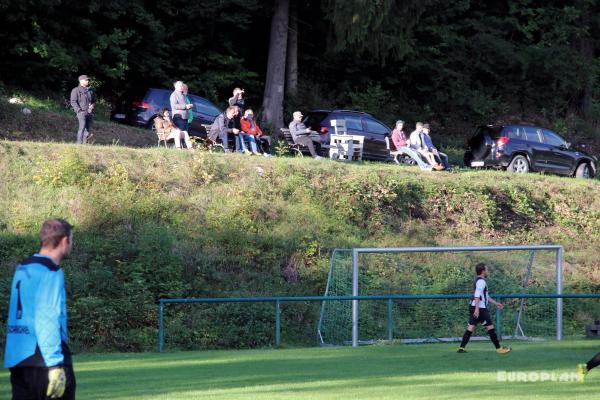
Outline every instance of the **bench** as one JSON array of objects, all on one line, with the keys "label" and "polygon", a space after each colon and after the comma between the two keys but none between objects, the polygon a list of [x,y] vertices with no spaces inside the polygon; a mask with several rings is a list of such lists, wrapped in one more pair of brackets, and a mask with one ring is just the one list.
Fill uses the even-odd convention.
[{"label": "bench", "polygon": [[206,132],[206,137],[201,139],[205,143],[203,143],[210,153],[215,152],[225,152],[224,148],[222,144],[217,142],[210,139],[209,136],[211,125],[209,124],[201,124],[201,125],[204,129]]},{"label": "bench", "polygon": [[289,129],[287,128],[281,128],[280,130],[282,133],[287,146],[289,151],[293,154],[295,153],[296,156],[303,157],[302,149],[308,149],[307,147],[299,144],[295,143]]},{"label": "bench", "polygon": [[596,324],[594,325],[588,325],[585,327],[586,333],[586,337],[591,338],[600,336],[600,325]]}]

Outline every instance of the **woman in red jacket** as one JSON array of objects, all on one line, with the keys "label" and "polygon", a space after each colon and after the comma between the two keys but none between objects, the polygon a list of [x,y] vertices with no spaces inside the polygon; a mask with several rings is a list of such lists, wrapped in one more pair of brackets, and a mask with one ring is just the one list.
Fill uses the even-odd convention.
[{"label": "woman in red jacket", "polygon": [[244,113],[244,117],[240,120],[241,126],[241,130],[246,134],[253,135],[263,151],[264,156],[271,156],[271,137],[267,135],[264,135],[262,131],[257,123],[254,119],[254,113],[252,109],[247,109]]}]

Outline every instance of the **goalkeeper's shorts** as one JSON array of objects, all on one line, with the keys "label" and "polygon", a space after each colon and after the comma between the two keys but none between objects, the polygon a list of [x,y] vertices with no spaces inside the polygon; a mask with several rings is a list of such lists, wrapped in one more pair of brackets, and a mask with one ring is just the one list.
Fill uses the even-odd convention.
[{"label": "goalkeeper's shorts", "polygon": [[[12,387],[12,399],[15,400],[36,398],[45,399],[48,386],[48,368],[42,367],[14,367],[10,369],[10,379]],[[66,387],[65,392],[61,400],[75,400],[75,395],[76,383],[72,365],[65,365],[64,367],[66,378]]]},{"label": "goalkeeper's shorts", "polygon": [[469,325],[474,325],[481,324],[485,326],[493,325],[489,312],[487,308],[480,308],[479,311],[479,317],[477,318],[474,317],[473,314],[475,310],[475,306],[470,306],[469,309]]}]

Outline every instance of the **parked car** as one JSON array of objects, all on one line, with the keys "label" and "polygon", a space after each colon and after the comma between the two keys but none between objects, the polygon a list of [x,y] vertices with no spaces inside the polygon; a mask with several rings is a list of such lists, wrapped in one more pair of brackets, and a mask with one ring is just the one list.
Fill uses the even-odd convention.
[{"label": "parked car", "polygon": [[305,125],[320,133],[321,139],[321,143],[328,145],[330,142],[330,135],[334,129],[331,125],[331,120],[337,120],[342,119],[346,121],[347,134],[364,136],[363,159],[385,161],[391,158],[387,147],[385,138],[391,134],[391,128],[371,115],[363,112],[347,110],[315,110],[307,113],[304,121]]},{"label": "parked car", "polygon": [[[150,88],[143,92],[130,92],[121,97],[111,113],[111,119],[120,122],[136,126],[151,128],[155,115],[163,108],[170,108],[170,103],[169,98],[173,90],[166,89]],[[189,131],[191,135],[200,136],[205,136],[206,132],[201,124],[211,124],[221,112],[211,101],[196,95],[190,94],[188,96],[190,100],[194,105],[192,109],[194,118],[190,127]]]},{"label": "parked car", "polygon": [[593,156],[571,148],[570,144],[555,132],[541,127],[521,125],[488,125],[477,127],[475,132],[468,142],[464,158],[465,165],[472,168],[487,167],[501,168],[512,172],[523,173],[534,171],[586,178],[594,178],[596,171],[597,159]]}]

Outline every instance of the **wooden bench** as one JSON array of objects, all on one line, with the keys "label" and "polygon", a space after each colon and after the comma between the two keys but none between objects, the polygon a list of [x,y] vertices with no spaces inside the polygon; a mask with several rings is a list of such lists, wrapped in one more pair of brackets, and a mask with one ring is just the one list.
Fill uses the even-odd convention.
[{"label": "wooden bench", "polygon": [[303,154],[302,149],[308,149],[307,147],[299,144],[295,143],[293,138],[288,128],[281,128],[280,131],[281,131],[288,148],[289,151],[293,154],[295,153],[296,156],[303,157]]},{"label": "wooden bench", "polygon": [[206,137],[204,139],[204,144],[210,153],[215,152],[225,152],[225,150],[222,144],[215,141],[211,140],[209,136],[211,125],[209,124],[201,124],[201,126],[205,129],[206,133]]},{"label": "wooden bench", "polygon": [[[295,143],[293,138],[288,128],[279,128],[282,134],[287,145],[288,149],[293,155],[294,152],[298,156],[303,157],[303,152],[308,152],[308,147],[300,144]],[[332,147],[332,146],[320,143],[319,142],[320,149],[328,149]],[[316,133],[315,136],[309,135],[310,138],[312,136],[316,138]]]},{"label": "wooden bench", "polygon": [[600,336],[600,325],[596,324],[594,325],[588,325],[585,327],[586,333],[586,337],[591,338]]}]

